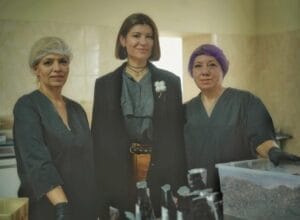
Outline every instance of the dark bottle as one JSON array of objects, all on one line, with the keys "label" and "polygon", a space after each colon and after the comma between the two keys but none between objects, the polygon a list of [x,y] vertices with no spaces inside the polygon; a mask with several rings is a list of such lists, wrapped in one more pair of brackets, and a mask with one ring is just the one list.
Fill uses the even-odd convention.
[{"label": "dark bottle", "polygon": [[192,191],[201,190],[206,188],[207,180],[207,170],[204,168],[195,168],[188,170],[188,172],[187,177],[189,186],[191,190]]},{"label": "dark bottle", "polygon": [[173,194],[171,190],[171,186],[168,184],[166,184],[161,187],[161,220],[175,220],[176,218],[176,206],[174,200]]},{"label": "dark bottle", "polygon": [[180,220],[187,220],[191,219],[190,216],[190,210],[191,202],[190,189],[186,186],[182,186],[177,190],[178,198],[178,199],[177,218],[175,219]]},{"label": "dark bottle", "polygon": [[209,204],[208,199],[207,201],[207,196],[200,196],[198,197],[197,197],[192,200],[191,209],[191,219],[203,220],[216,220],[215,215],[214,208],[214,204],[212,203]]},{"label": "dark bottle", "polygon": [[155,220],[155,217],[154,212],[150,198],[150,194],[149,189],[147,186],[147,182],[145,181],[140,181],[136,183],[137,191],[137,198],[135,210],[135,214],[136,220]]},{"label": "dark bottle", "polygon": [[220,192],[214,192],[209,195],[211,196],[207,196],[207,200],[209,205],[210,205],[211,209],[214,214],[216,220],[222,220],[223,218],[223,205],[222,196]]},{"label": "dark bottle", "polygon": [[208,192],[211,190],[201,190],[201,192],[198,197],[194,197],[192,200],[190,212],[191,214],[191,219],[196,220],[221,220],[222,218],[222,210],[220,210],[220,193],[216,192]]},{"label": "dark bottle", "polygon": [[126,211],[124,212],[126,220],[135,220],[136,219],[134,214],[132,212]]}]

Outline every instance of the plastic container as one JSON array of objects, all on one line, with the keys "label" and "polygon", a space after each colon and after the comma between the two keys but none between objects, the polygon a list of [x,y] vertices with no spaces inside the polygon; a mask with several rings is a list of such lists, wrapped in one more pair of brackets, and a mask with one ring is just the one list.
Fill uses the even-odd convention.
[{"label": "plastic container", "polygon": [[296,164],[288,163],[281,164],[276,168],[269,160],[263,159],[256,159],[254,160],[250,160],[225,163],[215,165],[218,169],[220,178],[221,190],[223,194],[223,211],[225,215],[230,215],[238,218],[255,220],[256,219],[270,219],[275,220],[279,219],[300,220],[300,163]]},{"label": "plastic container", "polygon": [[28,198],[0,198],[0,219],[3,220],[28,220]]}]

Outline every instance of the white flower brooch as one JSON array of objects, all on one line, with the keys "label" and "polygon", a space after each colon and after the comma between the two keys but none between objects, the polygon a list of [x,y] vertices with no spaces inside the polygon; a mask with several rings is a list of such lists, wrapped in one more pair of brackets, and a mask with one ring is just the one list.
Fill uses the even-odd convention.
[{"label": "white flower brooch", "polygon": [[166,81],[156,81],[154,84],[156,93],[159,93],[159,97],[158,95],[159,98],[162,94],[162,92],[165,92],[167,88],[165,82]]}]

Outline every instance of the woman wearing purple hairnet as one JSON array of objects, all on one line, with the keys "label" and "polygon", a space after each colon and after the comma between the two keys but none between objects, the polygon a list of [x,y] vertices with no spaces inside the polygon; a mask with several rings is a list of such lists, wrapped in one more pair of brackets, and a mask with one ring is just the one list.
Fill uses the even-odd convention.
[{"label": "woman wearing purple hairnet", "polygon": [[300,160],[300,157],[286,153],[280,150],[275,141],[275,134],[272,120],[266,108],[260,99],[249,92],[231,88],[225,88],[222,84],[224,78],[228,71],[229,63],[222,50],[214,45],[208,44],[204,44],[194,50],[190,57],[188,69],[196,84],[201,91],[198,95],[185,104],[185,111],[186,121],[184,129],[188,169],[203,167],[207,169],[207,186],[219,191],[219,181],[217,171],[214,164],[233,161],[253,159],[258,155],[262,157],[269,158],[276,166],[283,160],[291,160],[295,161]]}]

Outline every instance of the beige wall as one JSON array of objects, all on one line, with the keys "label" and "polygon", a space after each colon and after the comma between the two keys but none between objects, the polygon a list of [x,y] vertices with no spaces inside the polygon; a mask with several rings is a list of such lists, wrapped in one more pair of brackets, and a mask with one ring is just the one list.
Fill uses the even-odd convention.
[{"label": "beige wall", "polygon": [[262,35],[257,38],[257,67],[258,77],[256,81],[257,93],[264,101],[272,114],[275,126],[283,131],[293,135],[293,139],[287,142],[286,149],[300,154],[300,101],[299,103],[300,85],[300,28],[299,30],[286,32]]},{"label": "beige wall", "polygon": [[281,32],[286,32],[300,29],[300,0],[256,0],[256,26],[257,34],[267,34]]},{"label": "beige wall", "polygon": [[192,33],[196,32],[203,33],[212,33],[216,32],[227,33],[253,33],[255,30],[255,0],[154,0],[150,1],[138,0],[120,1],[122,0],[70,0],[68,1],[54,0],[49,1],[45,0],[33,1],[35,0],[0,0],[0,19],[35,21],[53,21],[61,23],[72,23],[86,25],[90,25],[118,27],[125,17],[134,12],[143,12],[149,14],[156,22],[161,31],[166,31],[182,33]]},{"label": "beige wall", "polygon": [[71,46],[74,54],[71,64],[70,76],[63,92],[67,96],[76,100],[84,106],[90,117],[93,94],[94,82],[99,75],[111,70],[116,67],[118,61],[111,58],[113,54],[115,30],[108,27],[71,24],[52,22],[34,22],[22,21],[0,20],[0,28],[1,32],[0,39],[0,101],[1,105],[0,112],[0,117],[11,116],[13,106],[18,97],[33,90],[37,87],[35,76],[31,72],[27,64],[28,56],[30,48],[34,41],[43,36],[50,35],[60,36],[68,42]]},{"label": "beige wall", "polygon": [[[96,77],[104,74],[116,67],[120,62],[113,58],[113,53],[116,34],[123,19],[131,13],[141,11],[147,13],[155,20],[162,35],[170,35],[183,36],[198,33],[222,32],[247,34],[255,32],[254,0],[227,0],[227,4],[222,4],[224,0],[203,0],[199,1],[187,0],[178,0],[154,1],[150,3],[138,0],[125,1],[115,0],[92,0],[84,1],[80,0],[64,1],[52,0],[51,2],[43,0],[39,1],[25,0],[20,1],[16,0],[0,0],[0,104],[0,118],[10,117],[13,105],[19,96],[36,88],[35,80],[27,67],[27,58],[31,44],[39,38],[46,35],[55,35],[64,38],[72,47],[74,54],[74,58],[71,64],[71,74],[64,89],[64,94],[71,97],[83,104],[89,115],[91,111],[93,87]],[[222,22],[216,17],[223,17]]]},{"label": "beige wall", "polygon": [[256,67],[257,77],[254,78],[253,85],[256,89],[256,94],[260,96],[271,113],[276,128],[293,136],[293,139],[286,142],[284,147],[288,151],[295,153],[300,154],[300,104],[298,97],[300,93],[300,49],[300,0],[271,0],[256,0],[257,32],[257,40],[255,53],[256,59]]},{"label": "beige wall", "polygon": [[227,86],[250,90],[261,98],[271,113],[276,127],[295,136],[285,145],[288,151],[300,154],[300,129],[299,122],[300,105],[297,100],[297,94],[300,94],[299,88],[300,78],[300,51],[300,0],[169,0],[161,1],[155,0],[150,3],[138,0],[126,1],[83,0],[61,1],[55,0],[51,1],[15,0],[0,0],[0,119],[11,120],[13,105],[19,96],[36,88],[35,79],[27,67],[27,60],[29,49],[33,42],[42,36],[49,35],[55,35],[63,38],[73,47],[74,57],[71,66],[71,73],[63,93],[83,104],[89,116],[91,115],[94,82],[97,77],[114,69],[120,62],[113,58],[113,53],[116,34],[123,19],[130,13],[140,11],[147,13],[155,20],[162,35],[174,35],[183,37],[183,77],[184,101],[188,100],[199,92],[187,72],[187,61],[192,50],[201,43],[211,42],[220,45],[230,60],[230,70],[223,83]]}]

